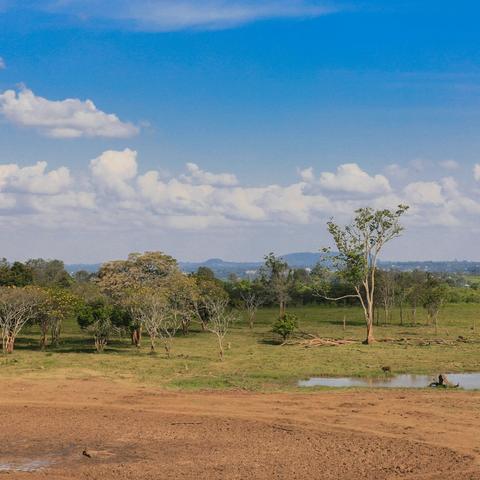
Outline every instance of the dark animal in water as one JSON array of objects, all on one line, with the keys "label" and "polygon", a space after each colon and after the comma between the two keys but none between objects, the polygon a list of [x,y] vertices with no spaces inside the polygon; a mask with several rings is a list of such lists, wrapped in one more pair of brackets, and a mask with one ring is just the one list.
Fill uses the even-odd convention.
[{"label": "dark animal in water", "polygon": [[384,373],[387,374],[387,373],[391,373],[391,367],[389,366],[382,366],[381,368]]},{"label": "dark animal in water", "polygon": [[82,455],[88,458],[91,458],[91,456],[88,452],[87,450],[83,450]]},{"label": "dark animal in water", "polygon": [[437,381],[430,383],[429,387],[451,388],[457,388],[459,387],[459,383],[455,384],[453,384],[449,381],[445,375],[440,374]]}]

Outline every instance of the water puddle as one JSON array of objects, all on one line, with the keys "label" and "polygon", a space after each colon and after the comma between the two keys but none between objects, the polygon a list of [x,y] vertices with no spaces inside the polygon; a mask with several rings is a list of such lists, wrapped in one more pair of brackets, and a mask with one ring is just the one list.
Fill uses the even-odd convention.
[{"label": "water puddle", "polygon": [[48,460],[29,460],[24,462],[18,463],[0,463],[0,472],[34,472],[40,470],[49,466],[52,462]]},{"label": "water puddle", "polygon": [[[375,378],[349,377],[313,377],[307,380],[302,380],[298,382],[298,386],[303,387],[314,387],[318,386],[342,388],[351,387],[390,388],[426,388],[433,382],[438,381],[438,375],[420,375],[403,374],[399,375],[387,375]],[[454,384],[458,384],[460,389],[471,390],[480,389],[480,373],[460,373],[458,374],[447,374],[448,381]]]}]

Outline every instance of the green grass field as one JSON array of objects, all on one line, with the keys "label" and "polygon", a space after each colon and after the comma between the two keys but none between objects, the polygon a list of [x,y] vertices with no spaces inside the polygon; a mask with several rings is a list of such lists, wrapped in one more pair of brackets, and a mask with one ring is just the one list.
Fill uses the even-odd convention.
[{"label": "green grass field", "polygon": [[[414,340],[412,345],[381,342],[368,346],[358,343],[333,347],[306,348],[300,345],[279,346],[270,329],[277,312],[271,309],[264,309],[258,313],[256,327],[252,332],[243,320],[238,320],[225,340],[232,347],[227,350],[224,362],[218,361],[216,338],[213,334],[203,332],[196,325],[187,337],[180,334],[174,339],[173,358],[167,360],[159,343],[156,355],[149,354],[148,338],[144,338],[143,347],[138,350],[131,346],[128,338],[113,338],[104,354],[95,353],[92,339],[73,322],[64,325],[61,346],[42,352],[38,349],[38,332],[35,327],[26,328],[18,341],[14,354],[1,361],[0,376],[51,377],[57,375],[70,377],[105,376],[111,378],[159,385],[165,388],[184,389],[241,389],[270,391],[295,389],[297,380],[315,376],[377,376],[382,374],[381,366],[389,365],[394,373],[424,373],[480,371],[480,334],[473,331],[474,322],[480,312],[480,306],[473,304],[447,305],[441,313],[437,335],[433,326],[425,325],[424,311],[418,310],[417,325],[399,325],[398,312],[394,312],[392,324],[376,326],[375,333],[377,338],[445,339],[449,343],[445,345],[416,345]],[[324,337],[363,340],[365,329],[362,314],[359,308],[317,307],[290,308],[298,316],[300,330]],[[468,343],[456,342],[459,336],[467,339]],[[344,314],[347,320],[346,330],[342,326]],[[476,330],[480,332],[480,321]]]}]

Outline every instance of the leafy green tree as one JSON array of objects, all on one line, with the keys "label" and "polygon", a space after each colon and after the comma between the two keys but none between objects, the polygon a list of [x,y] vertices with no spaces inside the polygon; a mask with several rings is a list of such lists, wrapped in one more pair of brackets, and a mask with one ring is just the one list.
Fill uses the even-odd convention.
[{"label": "leafy green tree", "polygon": [[265,263],[260,272],[260,277],[265,286],[266,290],[273,296],[279,306],[279,312],[280,316],[285,314],[287,303],[290,298],[289,292],[293,282],[293,272],[285,261],[271,252],[265,256]]},{"label": "leafy green tree", "polygon": [[11,286],[22,287],[33,284],[33,277],[32,273],[31,268],[24,264],[20,262],[14,262],[13,264],[9,264],[7,260],[4,258],[0,260],[0,286]]},{"label": "leafy green tree", "polygon": [[335,301],[346,298],[357,298],[363,309],[367,330],[365,343],[369,344],[375,341],[373,332],[374,312],[375,278],[379,256],[384,246],[402,233],[403,228],[400,224],[400,217],[407,211],[408,207],[400,204],[396,210],[385,209],[381,210],[375,210],[371,208],[363,208],[356,210],[353,222],[345,227],[341,226],[330,220],[327,225],[336,247],[337,252],[331,257],[342,279],[350,285],[355,293],[335,298],[324,296]]},{"label": "leafy green tree", "polygon": [[429,275],[423,287],[422,294],[422,302],[423,306],[427,312],[428,324],[434,323],[435,328],[435,333],[438,333],[438,317],[442,306],[447,299],[448,289],[445,283],[431,275]]},{"label": "leafy green tree", "polygon": [[195,280],[196,288],[196,294],[194,300],[194,305],[196,316],[200,323],[203,331],[208,330],[208,325],[211,319],[210,318],[211,311],[208,307],[212,300],[216,299],[229,302],[229,297],[224,287],[224,285],[220,280],[202,275],[193,275],[193,279]]},{"label": "leafy green tree", "polygon": [[98,353],[103,352],[108,342],[113,330],[113,325],[112,318],[114,314],[114,307],[105,298],[100,298],[83,305],[79,308],[77,316],[77,321],[80,327],[85,330],[91,332],[94,338],[95,347]]},{"label": "leafy green tree", "polygon": [[41,331],[41,338],[40,345],[43,350],[46,347],[48,331],[50,331],[51,337],[51,342],[52,346],[58,346],[60,338],[62,326],[65,320],[75,317],[76,310],[81,303],[79,298],[68,290],[59,287],[44,289],[45,295],[37,320]]},{"label": "leafy green tree", "polygon": [[48,287],[67,288],[72,283],[72,279],[66,270],[63,261],[59,260],[47,260],[39,258],[41,259],[31,259],[26,262],[26,266],[31,270],[34,284],[41,287]]},{"label": "leafy green tree", "polygon": [[130,327],[132,342],[135,346],[140,347],[142,332],[142,324],[138,322],[139,315],[135,315],[135,310],[138,306],[136,302],[136,291],[145,288],[163,288],[168,285],[173,275],[178,274],[179,270],[175,259],[160,252],[146,252],[142,254],[138,253],[131,253],[126,260],[119,260],[104,263],[99,270],[96,280],[101,292],[111,298],[114,303],[121,305],[130,310],[130,316],[131,322]]}]

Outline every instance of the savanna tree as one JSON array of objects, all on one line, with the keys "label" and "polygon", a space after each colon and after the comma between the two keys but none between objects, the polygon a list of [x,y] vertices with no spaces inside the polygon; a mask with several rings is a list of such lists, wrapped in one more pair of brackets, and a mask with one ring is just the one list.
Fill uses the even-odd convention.
[{"label": "savanna tree", "polygon": [[436,278],[430,275],[429,275],[423,286],[422,293],[422,303],[427,313],[428,324],[434,323],[435,329],[435,333],[438,333],[438,318],[440,310],[446,299],[447,295],[447,289],[446,285]]},{"label": "savanna tree", "polygon": [[160,252],[146,252],[142,254],[138,253],[131,253],[126,260],[111,261],[103,264],[98,273],[96,281],[101,291],[116,303],[121,304],[130,311],[131,322],[130,327],[132,342],[135,346],[140,347],[142,333],[142,323],[137,322],[139,317],[135,312],[137,306],[134,301],[136,290],[144,288],[163,288],[169,283],[171,276],[179,272],[178,266],[175,259]]},{"label": "savanna tree", "polygon": [[199,291],[195,279],[190,276],[186,276],[180,272],[172,276],[169,282],[168,289],[168,300],[170,312],[171,315],[175,324],[180,324],[184,335],[188,334],[192,320],[196,315],[195,305],[199,297]]},{"label": "savanna tree", "polygon": [[285,315],[287,303],[289,299],[289,291],[293,281],[293,272],[285,261],[279,257],[275,257],[274,253],[270,253],[265,256],[265,263],[261,270],[261,278],[267,289],[275,299],[279,306],[279,316]]},{"label": "savanna tree", "polygon": [[85,304],[78,308],[77,317],[77,322],[81,328],[90,332],[94,339],[95,348],[99,353],[103,352],[108,343],[110,337],[114,329],[112,318],[114,315],[114,306],[105,298],[98,298]]},{"label": "savanna tree", "polygon": [[2,339],[2,350],[4,354],[9,354],[13,352],[16,339],[20,332],[27,322],[32,321],[37,313],[37,309],[42,299],[39,289],[32,287],[24,287],[20,288],[14,287],[0,287],[0,328]]},{"label": "savanna tree", "polygon": [[365,343],[369,344],[375,341],[373,332],[374,316],[374,302],[376,273],[379,256],[384,246],[402,233],[403,229],[400,223],[401,216],[407,211],[408,207],[400,204],[396,210],[385,209],[381,210],[376,210],[367,207],[356,210],[352,224],[343,227],[330,220],[327,225],[336,247],[337,253],[332,254],[331,258],[340,275],[353,289],[354,293],[335,298],[330,298],[322,294],[324,298],[335,301],[350,297],[358,299],[363,309],[367,332]]},{"label": "savanna tree", "polygon": [[263,290],[259,282],[248,282],[244,281],[239,283],[239,295],[241,299],[242,303],[242,307],[247,315],[248,323],[250,329],[253,329],[256,317],[257,312],[260,306],[265,302],[265,298]]},{"label": "savanna tree", "polygon": [[205,301],[205,306],[208,313],[209,321],[207,327],[208,331],[214,334],[217,338],[220,361],[223,361],[224,357],[224,341],[230,327],[236,318],[234,313],[229,308],[229,301],[227,298],[215,297],[211,297]]},{"label": "savanna tree", "polygon": [[209,304],[211,303],[211,299],[218,299],[229,304],[229,298],[221,281],[217,279],[212,275],[206,275],[210,269],[201,270],[199,267],[197,274],[193,275],[196,285],[196,294],[194,300],[194,307],[197,318],[201,325],[203,331],[207,331],[210,320],[210,312]]}]

